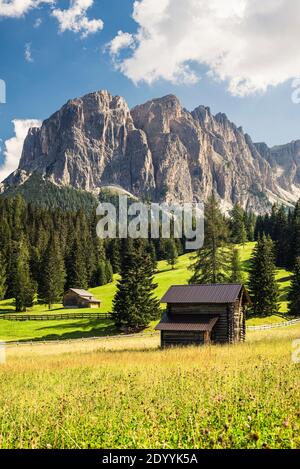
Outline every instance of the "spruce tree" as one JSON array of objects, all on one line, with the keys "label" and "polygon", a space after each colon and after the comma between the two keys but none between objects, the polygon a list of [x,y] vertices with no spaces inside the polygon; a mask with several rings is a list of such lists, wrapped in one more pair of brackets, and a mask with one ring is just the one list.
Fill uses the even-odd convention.
[{"label": "spruce tree", "polygon": [[42,296],[44,301],[48,306],[49,309],[51,309],[52,305],[56,303],[61,303],[63,297],[65,285],[66,275],[64,260],[59,247],[58,241],[54,236],[50,239],[43,264],[43,294]]},{"label": "spruce tree", "polygon": [[194,257],[195,261],[190,268],[194,273],[189,282],[190,284],[215,283],[221,283],[227,280],[228,274],[230,267],[230,253],[227,247],[228,227],[225,219],[221,212],[216,199],[213,194],[208,201],[205,208],[205,237],[204,246],[198,251],[196,256]]},{"label": "spruce tree", "polygon": [[150,255],[152,262],[154,272],[157,268],[157,257],[156,253],[155,244],[151,241],[149,241],[146,250],[149,255]]},{"label": "spruce tree", "polygon": [[175,240],[175,243],[179,257],[180,256],[184,253],[184,248],[185,244],[184,237],[180,238],[176,238]]},{"label": "spruce tree", "polygon": [[119,273],[121,268],[121,259],[120,246],[120,242],[118,239],[114,239],[110,242],[109,249],[109,254],[108,256],[110,260],[113,269],[113,273]]},{"label": "spruce tree", "polygon": [[274,244],[270,237],[262,236],[258,241],[251,257],[250,264],[249,289],[252,297],[253,305],[253,311],[256,316],[266,316],[278,313],[279,291],[275,276],[276,271],[274,249]]},{"label": "spruce tree", "polygon": [[98,286],[102,286],[107,284],[106,269],[106,261],[101,260],[98,267]]},{"label": "spruce tree", "polygon": [[243,284],[245,280],[242,267],[239,250],[235,248],[235,249],[232,250],[231,257],[231,265],[229,282],[235,284]]},{"label": "spruce tree", "polygon": [[293,214],[292,223],[291,245],[291,266],[292,268],[295,264],[297,258],[300,257],[300,200],[296,203],[295,209]]},{"label": "spruce tree", "polygon": [[163,238],[160,237],[158,240],[158,259],[161,260],[166,260],[166,244],[167,240]]},{"label": "spruce tree", "polygon": [[7,288],[7,284],[6,265],[4,258],[0,250],[0,301],[4,299]]},{"label": "spruce tree", "polygon": [[150,321],[159,317],[159,302],[154,296],[154,291],[157,286],[153,282],[153,264],[151,258],[144,248],[144,244],[139,240],[133,241],[129,239],[124,254],[124,259],[122,263],[121,279],[118,281],[117,290],[113,303],[113,311],[112,316],[117,327],[132,331],[138,331],[146,327]]},{"label": "spruce tree", "polygon": [[110,261],[108,259],[105,263],[105,269],[106,283],[111,283],[113,280],[113,269]]},{"label": "spruce tree", "polygon": [[166,259],[168,263],[168,264],[172,266],[172,269],[174,269],[178,261],[178,253],[176,245],[174,239],[171,238],[171,239],[166,240],[165,250],[166,254]]},{"label": "spruce tree", "polygon": [[85,248],[77,238],[76,238],[73,244],[73,248],[68,257],[66,265],[67,265],[67,288],[73,288],[86,289],[89,287],[88,282],[88,278],[86,260],[86,256],[89,254],[85,252]]},{"label": "spruce tree", "polygon": [[26,239],[23,236],[19,242],[14,244],[12,264],[12,270],[14,282],[13,289],[13,296],[15,299],[16,312],[25,312],[27,307],[32,307],[33,305],[36,292],[36,285],[31,276],[29,266],[29,253]]},{"label": "spruce tree", "polygon": [[287,216],[286,211],[282,205],[276,212],[276,216],[274,221],[273,230],[273,235],[272,239],[275,241],[276,251],[276,265],[282,267],[287,266],[289,246],[288,225],[288,220]]},{"label": "spruce tree", "polygon": [[238,244],[245,244],[247,240],[247,233],[245,223],[244,212],[242,208],[237,204],[236,203],[231,213],[231,235],[233,243]]},{"label": "spruce tree", "polygon": [[245,222],[245,226],[247,234],[247,240],[250,241],[254,241],[255,237],[256,215],[251,211],[248,212],[245,212],[244,220]]},{"label": "spruce tree", "polygon": [[289,302],[288,306],[289,314],[290,314],[294,316],[300,316],[300,257],[297,257],[295,263],[294,269],[293,271],[293,275],[290,287],[288,294],[288,302]]}]

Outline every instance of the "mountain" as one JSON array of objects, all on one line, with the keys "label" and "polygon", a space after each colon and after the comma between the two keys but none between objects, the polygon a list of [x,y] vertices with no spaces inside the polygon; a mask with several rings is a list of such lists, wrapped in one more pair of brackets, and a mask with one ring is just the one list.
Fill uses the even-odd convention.
[{"label": "mountain", "polygon": [[243,207],[264,213],[276,201],[291,205],[300,195],[300,141],[281,146],[270,148],[265,143],[253,143],[250,137],[221,113],[213,115],[208,107],[200,106],[191,112],[183,108],[177,98],[172,95],[149,101],[130,110],[125,100],[121,97],[112,95],[106,91],[99,91],[67,102],[60,110],[44,121],[41,128],[30,129],[25,141],[19,168],[2,183],[2,192],[21,186],[35,175],[60,187],[70,187],[98,194],[101,188],[110,187],[127,191],[137,197],[156,201],[181,202],[206,200],[213,190],[218,194],[223,210],[228,210],[238,201]]}]

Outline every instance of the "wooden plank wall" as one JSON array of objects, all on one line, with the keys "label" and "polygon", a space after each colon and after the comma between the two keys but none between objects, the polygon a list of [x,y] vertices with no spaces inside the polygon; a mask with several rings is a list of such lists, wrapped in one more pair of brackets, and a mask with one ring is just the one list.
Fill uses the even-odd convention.
[{"label": "wooden plank wall", "polygon": [[196,304],[168,304],[168,313],[172,318],[172,316],[177,317],[181,316],[183,321],[184,315],[189,316],[193,315],[194,318],[200,315],[203,319],[207,319],[210,317],[218,316],[219,320],[213,329],[211,338],[213,342],[222,343],[229,343],[228,316],[229,312],[228,309],[228,305],[224,304],[219,304],[215,305],[209,304],[204,305]]},{"label": "wooden plank wall", "polygon": [[164,348],[173,346],[190,345],[204,345],[204,332],[180,331],[161,331],[161,346]]}]

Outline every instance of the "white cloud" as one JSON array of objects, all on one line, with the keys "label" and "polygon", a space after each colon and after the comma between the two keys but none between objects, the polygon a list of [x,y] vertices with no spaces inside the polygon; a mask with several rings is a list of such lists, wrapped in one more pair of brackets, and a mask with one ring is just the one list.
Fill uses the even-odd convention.
[{"label": "white cloud", "polygon": [[[138,25],[138,30],[135,36],[128,37],[127,47],[132,47],[134,40],[136,46],[128,57],[118,61],[118,68],[129,78],[135,82],[145,81],[150,84],[161,78],[174,83],[194,83],[201,78],[194,64],[207,66],[209,75],[218,80],[227,81],[230,94],[242,96],[257,92],[264,92],[270,86],[276,86],[300,75],[300,56],[297,52],[296,48],[300,41],[300,30],[299,26],[300,10],[299,0],[178,0],[140,0],[134,2],[133,17]],[[111,52],[113,56],[120,52],[126,41],[122,45],[122,39],[126,33],[119,33],[110,44]]]},{"label": "white cloud", "polygon": [[133,35],[122,31],[119,31],[117,35],[108,45],[108,50],[112,57],[117,57],[121,51],[125,48],[133,48],[135,40]]},{"label": "white cloud", "polygon": [[26,43],[24,53],[25,61],[29,63],[33,63],[34,61],[32,55],[31,47],[31,43]]},{"label": "white cloud", "polygon": [[88,9],[93,6],[94,0],[70,0],[70,4],[69,8],[64,10],[58,9],[53,9],[52,15],[58,20],[60,32],[71,31],[76,33],[80,33],[83,38],[87,36],[103,29],[104,24],[101,19],[94,19],[90,20],[86,14]]},{"label": "white cloud", "polygon": [[[104,25],[103,21],[100,19],[89,19],[87,15],[87,10],[93,6],[95,0],[70,0],[69,8],[65,9],[54,8],[59,4],[59,0],[0,0],[0,17],[20,18],[31,10],[39,7],[43,4],[48,4],[52,6],[51,15],[58,20],[60,32],[71,31],[76,33],[80,33],[83,38],[89,35],[97,32],[103,29]],[[41,25],[43,19],[39,18],[34,22],[34,27],[37,28]]]},{"label": "white cloud", "polygon": [[11,17],[17,18],[22,16],[26,14],[30,10],[38,7],[43,4],[52,4],[54,0],[0,0],[0,17]]},{"label": "white cloud", "polygon": [[10,139],[5,141],[4,146],[5,146],[4,153],[4,165],[0,169],[0,182],[2,181],[18,168],[19,162],[21,157],[24,141],[27,135],[29,129],[33,127],[39,127],[43,124],[41,121],[34,119],[29,119],[23,120],[17,119],[13,120],[15,136]]},{"label": "white cloud", "polygon": [[33,25],[35,29],[38,29],[41,25],[43,21],[42,18],[37,18],[34,23],[34,25]]}]

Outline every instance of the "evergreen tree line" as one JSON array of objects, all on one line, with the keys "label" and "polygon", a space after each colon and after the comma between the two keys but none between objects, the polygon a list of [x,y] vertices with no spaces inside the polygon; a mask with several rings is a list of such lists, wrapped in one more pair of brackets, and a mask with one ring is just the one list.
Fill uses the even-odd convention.
[{"label": "evergreen tree line", "polygon": [[[34,205],[27,204],[21,196],[0,199],[0,299],[15,298],[17,311],[25,311],[27,307],[31,307],[36,297],[41,302],[51,305],[62,302],[63,292],[70,288],[91,288],[112,282],[113,274],[122,272],[122,261],[126,248],[119,239],[112,239],[102,240],[97,237],[96,229],[97,219],[95,212],[82,210],[71,212],[58,209],[52,210]],[[176,264],[178,256],[184,252],[183,241],[171,239],[144,240],[143,247],[151,262],[154,271],[158,260],[166,259],[173,268]]]},{"label": "evergreen tree line", "polygon": [[[204,246],[195,254],[193,264],[191,265],[192,275],[190,279],[190,284],[215,283],[245,283],[244,269],[248,269],[249,277],[247,284],[252,300],[252,312],[257,316],[266,316],[278,313],[279,309],[279,290],[276,278],[276,268],[281,266],[292,267],[293,273],[291,284],[288,294],[289,313],[295,316],[300,316],[300,202],[296,205],[295,210],[287,213],[283,208],[274,207],[271,215],[256,218],[253,214],[247,214],[237,205],[233,208],[230,219],[223,216],[216,199],[213,194],[206,204],[205,213],[205,237]],[[255,238],[257,242],[248,265],[242,265],[238,249],[231,243],[242,244]]]},{"label": "evergreen tree line", "polygon": [[273,242],[274,261],[278,267],[282,267],[292,271],[293,273],[287,297],[288,303],[289,313],[294,316],[300,316],[300,201],[298,201],[294,208],[287,209],[285,206],[273,205],[271,213],[257,218],[255,230],[255,238],[259,240],[262,238],[267,238]]},{"label": "evergreen tree line", "polygon": [[68,212],[35,207],[26,203],[21,196],[13,198],[0,199],[0,298],[16,298],[16,311],[23,311],[32,305],[36,296],[42,302],[46,303],[50,306],[55,303],[61,302],[64,291],[69,288],[87,288],[110,282],[113,274],[110,259],[107,254],[108,249],[104,242],[97,237],[96,230],[96,217],[90,212],[87,216],[83,209],[76,212]]},{"label": "evergreen tree line", "polygon": [[237,205],[233,208],[230,219],[221,212],[216,196],[212,195],[207,202],[205,206],[205,227],[204,246],[195,254],[191,269],[193,272],[189,282],[191,284],[240,283],[244,283],[244,278],[243,269],[239,253],[236,244],[245,244],[254,233],[254,216],[247,214]]},{"label": "evergreen tree line", "polygon": [[[142,328],[159,314],[159,306],[153,294],[155,287],[153,279],[158,260],[166,259],[171,267],[175,268],[178,256],[184,253],[185,240],[170,239],[146,240],[100,240],[96,233],[97,218],[95,214],[81,210],[75,212],[55,211],[26,204],[20,196],[9,199],[0,199],[0,298],[16,298],[16,311],[23,311],[32,305],[36,297],[42,302],[52,305],[61,301],[64,291],[70,288],[90,288],[111,282],[114,273],[121,273],[113,310],[115,321],[118,326],[136,330]],[[257,243],[250,262],[248,287],[253,301],[253,312],[258,315],[268,315],[278,312],[279,293],[275,275],[277,266],[293,266],[294,274],[289,295],[290,313],[299,316],[300,295],[300,204],[296,204],[295,211],[286,212],[283,208],[274,207],[271,215],[256,218],[254,214],[246,212],[236,204],[229,219],[222,214],[216,198],[212,195],[206,204],[205,217],[205,244],[194,256],[190,283],[245,283],[244,270],[236,244],[244,244],[255,239]],[[284,256],[281,251],[283,245],[286,249]],[[293,249],[288,245],[292,243]]]},{"label": "evergreen tree line", "polygon": [[255,234],[255,238],[256,240],[263,235],[269,236],[275,243],[276,266],[283,267],[289,269],[293,269],[296,263],[297,258],[300,257],[300,200],[295,204],[295,208],[291,208],[288,210],[285,206],[273,205],[271,213],[263,216],[258,216],[256,221]]}]

